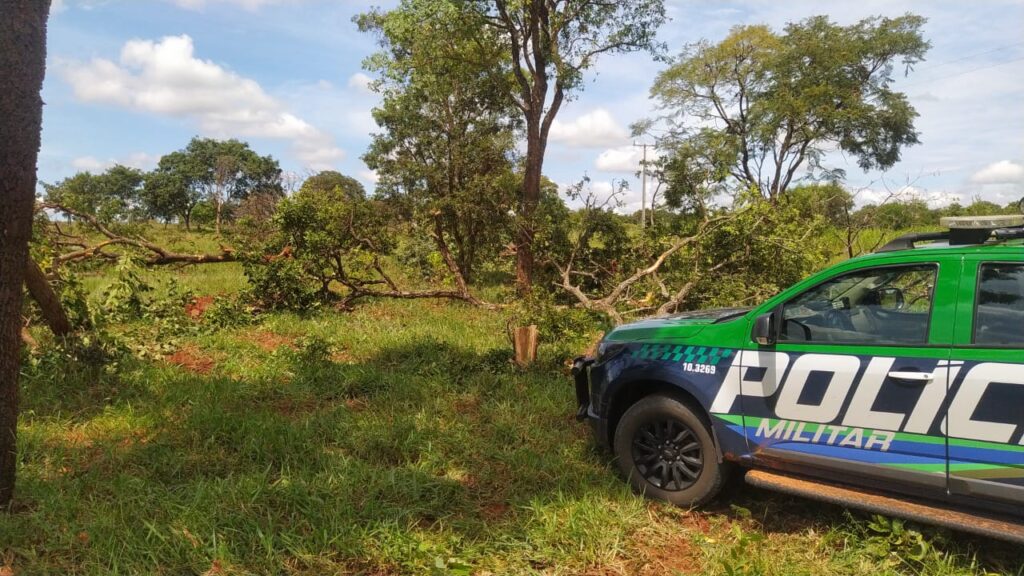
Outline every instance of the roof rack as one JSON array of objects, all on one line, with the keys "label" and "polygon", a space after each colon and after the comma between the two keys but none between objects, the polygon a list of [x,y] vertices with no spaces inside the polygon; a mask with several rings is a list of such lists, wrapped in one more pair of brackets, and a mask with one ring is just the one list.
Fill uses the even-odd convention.
[{"label": "roof rack", "polygon": [[999,241],[1024,238],[1024,215],[1008,215],[1006,216],[960,217],[945,217],[940,220],[941,225],[948,227],[947,231],[908,234],[897,238],[884,245],[878,252],[886,252],[915,249],[915,242],[947,240],[951,246],[983,244],[991,239]]},{"label": "roof rack", "polygon": [[879,252],[886,252],[915,249],[915,242],[946,240],[950,239],[950,231],[942,232],[910,233],[899,237],[889,242],[877,251]]}]

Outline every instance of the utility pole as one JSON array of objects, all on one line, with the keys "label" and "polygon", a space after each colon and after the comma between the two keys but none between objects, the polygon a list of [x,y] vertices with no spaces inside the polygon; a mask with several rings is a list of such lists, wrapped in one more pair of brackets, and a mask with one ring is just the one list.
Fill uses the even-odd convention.
[{"label": "utility pole", "polygon": [[634,143],[634,147],[641,147],[643,152],[642,161],[642,192],[641,215],[641,227],[645,229],[647,220],[646,216],[647,194],[647,149],[652,144],[640,143]]}]

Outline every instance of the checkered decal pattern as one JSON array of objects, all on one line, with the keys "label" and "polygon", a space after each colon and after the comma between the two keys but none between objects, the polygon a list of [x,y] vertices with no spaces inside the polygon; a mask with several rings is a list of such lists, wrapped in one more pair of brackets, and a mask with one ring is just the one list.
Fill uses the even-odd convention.
[{"label": "checkered decal pattern", "polygon": [[731,357],[734,351],[730,349],[664,344],[645,344],[631,353],[634,358],[644,359],[703,364],[718,365],[721,360]]}]

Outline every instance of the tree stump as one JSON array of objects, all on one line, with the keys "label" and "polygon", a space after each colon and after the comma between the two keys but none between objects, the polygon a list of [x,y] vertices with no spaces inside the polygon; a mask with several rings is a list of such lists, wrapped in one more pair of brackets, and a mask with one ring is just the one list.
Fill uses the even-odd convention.
[{"label": "tree stump", "polygon": [[539,333],[537,325],[529,325],[529,326],[513,328],[512,335],[514,354],[514,360],[517,365],[521,367],[525,367],[531,364],[536,360],[539,341]]}]

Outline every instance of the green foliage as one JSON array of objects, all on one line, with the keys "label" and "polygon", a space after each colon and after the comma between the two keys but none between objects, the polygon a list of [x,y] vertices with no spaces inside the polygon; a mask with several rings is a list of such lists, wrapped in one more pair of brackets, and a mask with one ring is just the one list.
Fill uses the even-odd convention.
[{"label": "green foliage", "polygon": [[272,261],[265,261],[257,254],[244,260],[244,270],[250,286],[248,293],[251,301],[258,306],[265,309],[314,310],[320,305],[320,288],[312,277],[307,274],[303,264],[293,259],[283,259]]},{"label": "green foliage", "polygon": [[119,165],[115,165],[101,174],[95,175],[88,172],[80,172],[55,184],[43,184],[46,201],[60,204],[77,211],[97,216],[103,222],[122,222],[138,219],[144,215],[143,201],[141,194],[144,175],[140,170]]},{"label": "green foliage", "polygon": [[538,325],[541,341],[547,343],[563,343],[570,348],[580,349],[593,340],[600,329],[611,328],[604,317],[591,311],[558,303],[550,293],[537,291],[524,298],[518,298],[509,308],[509,324],[516,326]]},{"label": "green foliage", "polygon": [[326,189],[304,188],[278,205],[270,227],[255,225],[243,228],[236,236],[241,246],[245,272],[252,286],[251,295],[256,304],[265,309],[308,310],[320,304],[336,301],[346,288],[360,287],[380,283],[379,274],[380,258],[394,250],[396,239],[391,228],[393,221],[387,203],[352,195],[341,187]]},{"label": "green foliage", "polygon": [[[764,558],[753,549],[765,540],[765,535],[745,529],[742,523],[735,523],[732,528],[732,534],[733,541],[720,561],[722,569],[722,573],[726,576],[761,576],[769,572],[769,568],[765,566]],[[749,516],[749,510],[742,509]]]},{"label": "green foliage", "polygon": [[237,296],[224,296],[215,298],[213,304],[202,313],[202,322],[205,329],[213,331],[229,328],[237,328],[252,325],[256,320],[255,309],[242,298]]},{"label": "green foliage", "polygon": [[256,194],[284,195],[281,185],[281,171],[277,161],[270,156],[261,156],[249,148],[249,144],[233,139],[224,141],[196,137],[191,140],[185,149],[170,153],[161,158],[156,169],[146,177],[144,196],[153,216],[167,220],[177,216],[189,227],[198,203],[203,200],[209,201],[215,208],[214,218],[219,221],[219,209],[231,200],[240,200]]},{"label": "green foliage", "polygon": [[357,180],[349,176],[344,175],[336,171],[329,170],[327,171],[322,171],[306,179],[301,186],[300,190],[308,194],[318,192],[332,193],[336,191],[340,191],[347,197],[352,200],[357,200],[364,199],[366,195],[363,185]]},{"label": "green foliage", "polygon": [[115,281],[109,285],[102,295],[102,308],[112,321],[121,322],[140,318],[150,300],[149,295],[154,288],[143,280],[140,273],[140,264],[130,256],[124,256],[119,259],[115,269],[116,277]]},{"label": "green foliage", "polygon": [[[900,63],[907,71],[923,58],[930,45],[920,35],[926,19],[910,14],[894,18],[871,17],[849,26],[836,25],[823,15],[788,24],[781,35],[762,25],[736,27],[718,44],[703,41],[690,46],[658,76],[650,92],[664,110],[671,133],[660,142],[666,154],[659,163],[660,180],[669,185],[665,198],[675,207],[701,204],[725,185],[735,188],[757,188],[767,199],[782,196],[803,168],[816,175],[842,176],[842,172],[822,165],[825,151],[836,148],[856,158],[861,169],[886,169],[898,162],[902,148],[919,143],[914,123],[917,114],[904,95],[891,87],[895,66]],[[640,122],[634,130],[644,132],[651,122]]]},{"label": "green foliage", "polygon": [[473,27],[469,16],[459,4],[434,0],[406,0],[395,11],[366,13],[357,19],[361,30],[375,33],[382,49],[365,60],[364,66],[380,78],[372,86],[383,98],[372,114],[382,131],[376,134],[363,160],[380,175],[376,192],[396,207],[396,212],[450,246],[462,277],[471,280],[481,262],[492,259],[511,235],[511,215],[520,181],[513,171],[514,127],[507,79],[501,72],[502,48],[493,29]]}]

